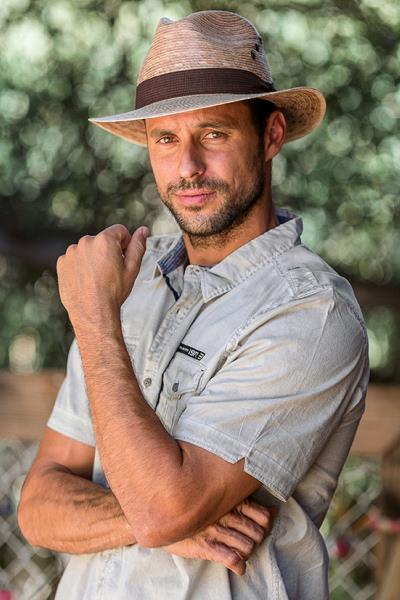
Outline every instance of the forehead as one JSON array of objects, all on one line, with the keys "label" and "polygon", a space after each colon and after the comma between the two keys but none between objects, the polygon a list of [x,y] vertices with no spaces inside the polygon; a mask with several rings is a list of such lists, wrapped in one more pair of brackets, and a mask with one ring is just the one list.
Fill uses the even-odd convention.
[{"label": "forehead", "polygon": [[242,128],[250,117],[250,111],[248,105],[244,102],[237,102],[211,107],[159,117],[151,118],[145,120],[146,128],[148,134],[156,130],[174,130],[176,129],[206,126],[225,126],[231,128]]}]

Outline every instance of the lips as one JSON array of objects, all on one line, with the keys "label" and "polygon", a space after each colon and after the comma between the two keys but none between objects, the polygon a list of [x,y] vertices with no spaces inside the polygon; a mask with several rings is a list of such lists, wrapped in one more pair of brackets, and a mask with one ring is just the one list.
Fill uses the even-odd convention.
[{"label": "lips", "polygon": [[210,199],[216,192],[208,190],[203,190],[189,190],[182,193],[176,194],[180,201],[185,205],[194,205],[203,203]]}]

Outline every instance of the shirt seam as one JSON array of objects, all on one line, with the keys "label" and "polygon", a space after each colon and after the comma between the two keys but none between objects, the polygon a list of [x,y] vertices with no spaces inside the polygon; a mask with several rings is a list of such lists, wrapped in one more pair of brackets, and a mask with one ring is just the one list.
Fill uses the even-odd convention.
[{"label": "shirt seam", "polygon": [[215,298],[216,297],[226,293],[239,285],[259,271],[262,268],[269,264],[274,263],[276,264],[276,258],[289,251],[296,246],[294,244],[286,244],[288,245],[283,245],[275,250],[276,251],[264,258],[261,262],[246,270],[243,274],[228,285],[224,287],[217,287],[212,294],[204,294],[204,301],[207,302]]},{"label": "shirt seam", "polygon": [[243,458],[245,462],[244,471],[259,480],[262,485],[269,490],[281,501],[286,502],[290,494],[286,493],[272,482],[265,478],[265,474],[260,467],[256,464],[254,459],[262,460],[264,457],[276,466],[281,471],[288,475],[292,480],[296,477],[279,462],[274,459],[271,455],[266,454],[255,448],[245,446],[233,438],[212,427],[198,422],[191,419],[185,419],[201,427],[202,431],[206,430],[210,430],[230,440],[237,443],[246,450],[246,453],[235,456],[226,452],[224,448],[206,442],[204,437],[186,433],[179,434],[173,433],[175,439],[188,442],[198,446],[216,455],[232,464],[234,464]]},{"label": "shirt seam", "polygon": [[269,312],[271,312],[278,308],[288,308],[291,304],[308,297],[316,294],[319,292],[329,289],[333,290],[333,286],[330,284],[319,285],[318,289],[310,290],[307,294],[297,297],[291,297],[290,300],[284,303],[280,302],[277,302],[271,305],[265,306],[261,309],[252,315],[242,324],[235,330],[226,345],[227,351],[227,356],[229,356],[236,348],[238,341],[247,334],[247,330],[249,330],[256,320],[264,316]]},{"label": "shirt seam", "polygon": [[[235,438],[225,433],[214,427],[200,422],[194,419],[187,417],[181,417],[181,418],[177,425],[179,425],[183,421],[193,423],[199,427],[203,430],[209,430],[213,431],[219,435],[236,444],[241,448],[245,449],[247,453],[252,452],[266,458],[272,460],[276,464],[289,475],[295,478],[294,474],[283,465],[272,457],[271,455],[263,452],[258,449],[248,445],[244,444]],[[236,460],[234,456],[225,452],[223,453],[232,460]],[[177,439],[183,439],[180,435],[184,436],[186,434],[177,434]],[[244,458],[248,458],[248,454],[241,457]],[[175,430],[173,434],[175,437]]]}]

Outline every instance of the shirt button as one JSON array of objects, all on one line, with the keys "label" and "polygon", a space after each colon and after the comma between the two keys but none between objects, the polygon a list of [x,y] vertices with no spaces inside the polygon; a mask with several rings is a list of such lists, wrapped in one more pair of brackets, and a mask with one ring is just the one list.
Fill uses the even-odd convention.
[{"label": "shirt button", "polygon": [[179,383],[175,382],[172,387],[172,391],[175,392],[177,392],[179,388]]},{"label": "shirt button", "polygon": [[152,383],[152,379],[150,378],[145,378],[143,382],[145,388],[150,387]]}]

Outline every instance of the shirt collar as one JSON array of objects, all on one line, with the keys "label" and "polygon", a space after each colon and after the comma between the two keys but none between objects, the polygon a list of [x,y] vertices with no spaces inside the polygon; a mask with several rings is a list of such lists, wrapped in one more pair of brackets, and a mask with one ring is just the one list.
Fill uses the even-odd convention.
[{"label": "shirt collar", "polygon": [[[300,237],[303,230],[303,222],[301,218],[287,209],[276,207],[275,212],[279,225],[271,229],[240,247],[211,268],[200,268],[196,267],[196,271],[200,271],[203,298],[205,302],[228,291],[255,272],[264,265],[280,254],[301,243]],[[158,260],[154,272],[154,276],[161,275],[167,275],[187,262],[187,255],[183,240],[183,237],[179,237],[169,250]],[[194,267],[190,265],[186,269],[191,271]]]},{"label": "shirt collar", "polygon": [[155,275],[160,274],[165,276],[169,274],[180,266],[187,262],[187,254],[182,235],[180,236],[168,251],[157,261]]}]

